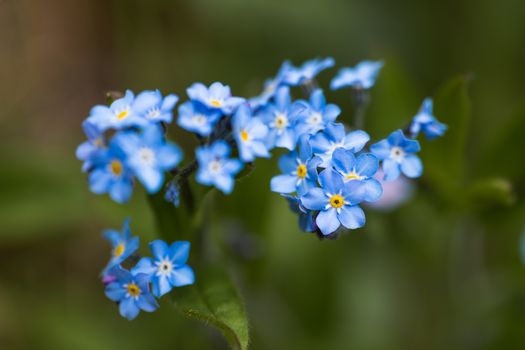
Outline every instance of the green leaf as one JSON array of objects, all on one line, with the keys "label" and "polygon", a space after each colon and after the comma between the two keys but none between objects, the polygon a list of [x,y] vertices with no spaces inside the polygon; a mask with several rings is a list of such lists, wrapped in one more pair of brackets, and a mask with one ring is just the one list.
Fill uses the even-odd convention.
[{"label": "green leaf", "polygon": [[220,266],[220,264],[208,264],[205,266],[197,266],[196,271],[197,278],[194,285],[177,290],[173,295],[172,299],[185,316],[197,319],[206,323],[211,324],[220,330],[234,349],[247,349],[249,341],[249,329],[244,305],[228,275]]},{"label": "green leaf", "polygon": [[424,162],[425,170],[425,177],[429,179],[442,192],[449,195],[455,193],[463,182],[466,168],[466,142],[469,124],[471,107],[467,91],[469,79],[467,76],[460,76],[450,80],[439,90],[434,99],[434,114],[439,120],[448,125],[448,130],[444,136],[428,143],[423,141],[421,155]]},{"label": "green leaf", "polygon": [[483,209],[496,205],[505,206],[510,206],[514,204],[516,200],[511,184],[507,179],[501,178],[488,178],[486,179],[482,179],[475,182],[468,188],[469,200],[472,207]]}]

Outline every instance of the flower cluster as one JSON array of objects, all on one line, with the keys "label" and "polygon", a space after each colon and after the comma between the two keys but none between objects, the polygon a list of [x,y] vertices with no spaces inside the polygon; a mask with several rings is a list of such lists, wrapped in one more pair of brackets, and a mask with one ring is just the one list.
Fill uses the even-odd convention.
[{"label": "flower cluster", "polygon": [[154,312],[159,306],[156,299],[161,297],[169,292],[175,287],[190,285],[194,283],[194,272],[187,264],[190,248],[190,243],[185,241],[177,241],[168,246],[166,242],[157,239],[149,244],[154,258],[142,257],[135,266],[128,270],[121,266],[132,259],[139,247],[139,238],[130,236],[129,220],[126,220],[122,231],[108,230],[104,233],[104,237],[112,244],[111,258],[102,273],[102,279],[106,286],[105,293],[108,298],[118,303],[120,315],[130,320],[135,318],[141,310],[148,312]]}]

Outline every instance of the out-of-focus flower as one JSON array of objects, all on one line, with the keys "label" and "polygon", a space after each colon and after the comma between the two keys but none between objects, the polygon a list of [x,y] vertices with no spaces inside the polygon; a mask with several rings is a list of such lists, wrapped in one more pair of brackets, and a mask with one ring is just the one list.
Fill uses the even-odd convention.
[{"label": "out-of-focus flower", "polygon": [[129,225],[129,218],[124,221],[123,227],[121,232],[114,230],[106,230],[103,234],[104,238],[110,242],[112,247],[111,256],[110,260],[104,270],[103,275],[110,269],[115,266],[119,265],[134,253],[136,252],[139,246],[139,237],[136,236],[132,237],[131,232]]},{"label": "out-of-focus flower", "polygon": [[241,160],[245,162],[251,162],[257,157],[263,157],[268,158],[271,156],[265,143],[265,138],[268,132],[267,126],[258,118],[253,116],[249,107],[245,105],[241,105],[237,110],[232,120],[232,124],[233,134],[238,147]]},{"label": "out-of-focus flower", "polygon": [[307,61],[299,67],[290,66],[285,75],[283,79],[284,83],[291,86],[295,86],[307,83],[311,81],[322,71],[329,68],[333,67],[336,61],[331,57],[321,59],[315,59]]},{"label": "out-of-focus flower", "polygon": [[352,68],[345,68],[341,69],[332,81],[330,86],[332,90],[335,90],[346,87],[351,87],[357,89],[370,89],[375,83],[378,74],[384,63],[380,61],[362,61]]},{"label": "out-of-focus flower", "polygon": [[243,163],[237,159],[230,159],[229,157],[231,150],[227,142],[219,140],[208,146],[203,146],[196,149],[196,156],[199,166],[196,178],[198,183],[209,186],[213,185],[224,193],[229,195],[232,191],[234,186],[234,177],[243,168]]},{"label": "out-of-focus flower", "polygon": [[445,134],[448,126],[438,121],[433,115],[432,108],[433,110],[433,102],[431,98],[426,98],[423,102],[418,112],[414,117],[410,125],[409,130],[411,136],[416,137],[421,130],[430,141]]},{"label": "out-of-focus flower", "polygon": [[88,121],[84,121],[82,125],[84,132],[88,139],[88,140],[79,145],[76,150],[76,157],[80,160],[84,162],[82,166],[82,171],[86,172],[92,168],[94,160],[100,157],[103,152],[104,152],[105,144],[103,133],[100,132],[97,127]]},{"label": "out-of-focus flower", "polygon": [[197,101],[212,109],[216,109],[221,111],[225,114],[231,114],[240,105],[246,100],[244,98],[232,96],[230,87],[219,82],[214,82],[208,89],[203,83],[195,83],[187,89],[187,93],[192,101]]},{"label": "out-of-focus flower", "polygon": [[327,123],[334,122],[341,112],[340,108],[334,104],[327,104],[322,89],[316,89],[310,96],[308,107],[304,109],[300,113],[296,128],[297,135],[301,135],[306,133],[310,134],[314,134],[320,130],[324,129]]},{"label": "out-of-focus flower", "polygon": [[158,122],[171,123],[173,118],[173,110],[179,98],[174,94],[170,94],[163,98],[159,90],[152,91],[144,91],[138,94],[136,97],[132,107],[135,114],[142,116],[147,120],[153,122]]},{"label": "out-of-focus flower", "polygon": [[221,111],[217,109],[211,109],[199,102],[187,101],[179,106],[178,110],[179,114],[177,122],[180,127],[188,131],[193,132],[205,137],[211,134],[216,123],[222,116]]},{"label": "out-of-focus flower", "polygon": [[249,106],[255,110],[259,108],[263,107],[274,97],[275,93],[280,86],[282,86],[284,78],[291,67],[290,63],[286,60],[281,66],[277,74],[274,78],[266,80],[264,85],[263,92],[258,96],[254,97],[249,100]]}]

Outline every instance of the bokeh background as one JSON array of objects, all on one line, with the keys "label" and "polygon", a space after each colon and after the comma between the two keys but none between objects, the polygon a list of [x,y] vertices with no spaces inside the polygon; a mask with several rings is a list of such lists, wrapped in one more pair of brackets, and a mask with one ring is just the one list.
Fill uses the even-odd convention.
[{"label": "bokeh background", "polygon": [[[105,298],[98,277],[110,251],[100,234],[104,228],[119,228],[125,216],[132,216],[132,229],[146,241],[157,234],[143,191],[137,189],[130,204],[122,206],[90,193],[73,150],[84,139],[80,125],[92,105],[104,102],[105,91],[130,88],[136,91],[156,88],[185,97],[185,88],[195,81],[228,83],[238,96],[256,95],[265,78],[273,75],[285,58],[297,64],[314,57],[334,56],[339,67],[353,65],[362,59],[382,59],[386,63],[374,91],[365,126],[372,136],[379,139],[412,118],[424,96],[432,96],[450,79],[459,76],[467,92],[462,102],[469,117],[457,122],[444,115],[436,116],[450,124],[452,132],[434,144],[424,143],[423,147],[442,149],[440,164],[446,164],[449,156],[462,170],[441,173],[441,186],[423,176],[410,202],[390,212],[367,211],[367,227],[331,241],[319,241],[315,236],[301,233],[285,202],[268,188],[269,179],[277,172],[276,160],[258,160],[254,173],[238,184],[233,195],[219,198],[213,225],[225,228],[214,238],[225,252],[225,261],[246,301],[254,349],[525,349],[525,267],[520,260],[519,241],[525,222],[525,138],[525,2],[518,0],[345,1],[341,0],[202,0],[180,1],[156,0],[0,0],[0,349],[222,349],[228,347],[218,332],[195,321],[185,319],[165,300],[159,311],[128,322],[120,317],[115,306]],[[341,121],[352,123],[352,100],[347,92],[327,92],[328,100],[342,106]],[[193,141],[181,129],[173,128],[169,134],[190,152]],[[324,87],[337,70],[323,72],[319,81]],[[422,153],[426,165],[434,162],[431,155]]]}]

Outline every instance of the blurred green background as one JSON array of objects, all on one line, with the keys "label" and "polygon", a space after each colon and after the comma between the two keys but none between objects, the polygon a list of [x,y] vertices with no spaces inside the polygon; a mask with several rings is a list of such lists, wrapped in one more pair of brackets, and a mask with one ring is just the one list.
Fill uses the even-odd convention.
[{"label": "blurred green background", "polygon": [[[90,193],[73,151],[84,138],[80,125],[92,105],[104,102],[105,91],[130,88],[136,91],[156,88],[185,97],[185,88],[195,81],[229,83],[237,96],[257,95],[264,79],[273,75],[285,58],[297,64],[314,57],[334,56],[338,67],[353,65],[362,59],[383,59],[386,63],[373,93],[365,128],[377,139],[411,119],[423,98],[441,91],[443,104],[436,106],[436,116],[450,125],[450,132],[441,140],[423,144],[423,159],[428,171],[417,184],[417,191],[411,202],[386,214],[367,210],[367,227],[331,241],[320,241],[314,236],[298,232],[296,220],[281,197],[268,191],[269,178],[278,171],[275,159],[258,161],[252,175],[242,180],[229,198],[217,194],[213,226],[222,227],[213,237],[224,253],[224,265],[228,267],[244,297],[249,314],[252,349],[525,349],[525,267],[519,259],[519,238],[525,224],[525,137],[525,2],[517,0],[348,1],[340,0],[202,0],[180,1],[156,0],[1,0],[0,5],[0,263],[0,349],[222,349],[228,346],[217,331],[180,315],[165,299],[155,314],[142,314],[133,323],[119,317],[116,306],[105,298],[98,276],[110,252],[100,233],[103,228],[119,228],[124,218],[131,215],[133,232],[141,235],[143,244],[157,234],[143,191],[137,188],[130,204],[122,206]],[[341,120],[349,124],[353,120],[350,93],[327,91],[328,100],[342,106]],[[186,133],[174,127],[169,134],[191,153],[192,140]],[[336,68],[321,74],[320,84],[326,87]]]}]

